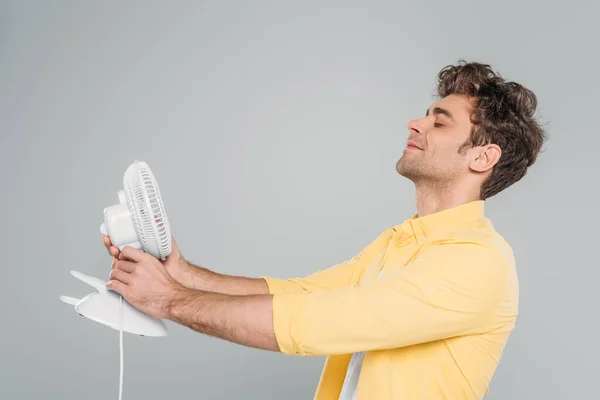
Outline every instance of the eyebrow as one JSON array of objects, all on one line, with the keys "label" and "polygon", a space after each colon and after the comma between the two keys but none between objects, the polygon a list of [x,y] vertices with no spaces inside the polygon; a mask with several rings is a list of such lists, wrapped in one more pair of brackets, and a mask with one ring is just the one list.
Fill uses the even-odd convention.
[{"label": "eyebrow", "polygon": [[[454,117],[451,112],[443,108],[439,107],[435,107],[432,112],[437,115],[441,114],[446,116],[453,120],[454,120]],[[427,116],[430,114],[430,110],[428,108],[425,115]]]}]

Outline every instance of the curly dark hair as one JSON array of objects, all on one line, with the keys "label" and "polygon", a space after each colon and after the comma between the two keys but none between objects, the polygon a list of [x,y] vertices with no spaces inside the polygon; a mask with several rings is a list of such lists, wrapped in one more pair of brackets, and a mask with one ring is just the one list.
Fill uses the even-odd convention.
[{"label": "curly dark hair", "polygon": [[486,199],[497,194],[518,181],[526,174],[527,170],[536,160],[547,138],[547,133],[536,119],[537,97],[532,91],[517,83],[507,81],[487,64],[460,60],[457,65],[448,65],[439,72],[437,78],[437,96],[443,98],[452,94],[465,95],[472,100],[471,120],[473,127],[469,138],[460,148],[460,153],[471,147],[493,143],[501,148],[502,154],[489,177],[482,185],[480,192],[481,199]]}]

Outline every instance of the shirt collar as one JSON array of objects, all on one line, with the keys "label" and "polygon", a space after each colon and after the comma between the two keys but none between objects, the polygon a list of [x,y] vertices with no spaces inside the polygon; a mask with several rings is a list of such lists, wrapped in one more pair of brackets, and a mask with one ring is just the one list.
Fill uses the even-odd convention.
[{"label": "shirt collar", "polygon": [[452,230],[459,226],[473,221],[478,219],[485,218],[485,213],[484,200],[477,200],[466,203],[422,217],[415,214],[398,226],[394,227],[394,231],[411,229],[417,236],[428,236]]}]

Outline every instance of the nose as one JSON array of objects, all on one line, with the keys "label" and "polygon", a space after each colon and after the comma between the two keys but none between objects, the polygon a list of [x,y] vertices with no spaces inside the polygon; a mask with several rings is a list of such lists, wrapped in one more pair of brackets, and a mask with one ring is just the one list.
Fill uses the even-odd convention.
[{"label": "nose", "polygon": [[424,132],[424,128],[421,122],[421,120],[411,120],[408,124],[408,128],[411,135],[419,135],[423,133]]}]

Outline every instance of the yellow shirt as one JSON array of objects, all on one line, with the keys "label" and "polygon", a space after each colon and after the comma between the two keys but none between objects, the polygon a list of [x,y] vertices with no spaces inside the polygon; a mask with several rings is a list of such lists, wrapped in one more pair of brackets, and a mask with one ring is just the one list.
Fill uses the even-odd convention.
[{"label": "yellow shirt", "polygon": [[486,393],[518,314],[518,281],[512,249],[484,215],[484,200],[468,203],[423,217],[414,216],[382,233],[352,259],[305,277],[286,280],[264,277],[273,296],[273,314],[275,335],[281,351],[289,355],[327,356],[314,400],[338,400],[352,353],[365,352],[356,394],[356,400],[395,400],[482,399]]}]

